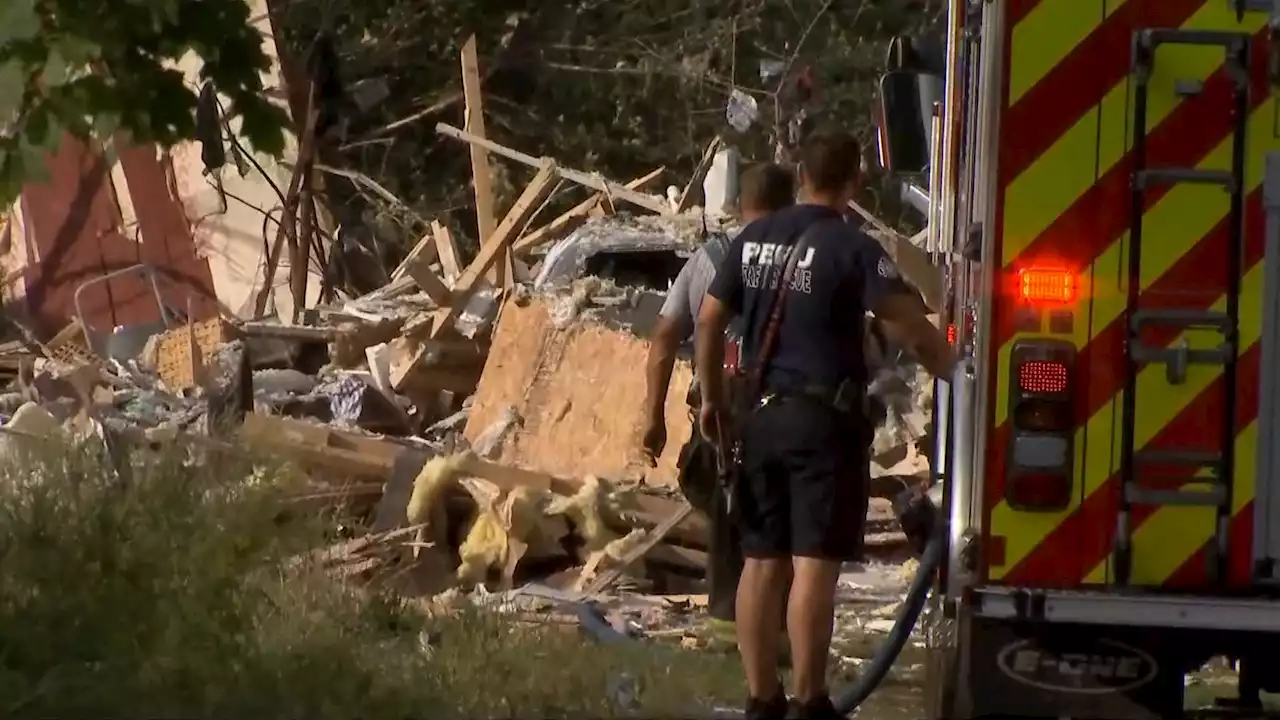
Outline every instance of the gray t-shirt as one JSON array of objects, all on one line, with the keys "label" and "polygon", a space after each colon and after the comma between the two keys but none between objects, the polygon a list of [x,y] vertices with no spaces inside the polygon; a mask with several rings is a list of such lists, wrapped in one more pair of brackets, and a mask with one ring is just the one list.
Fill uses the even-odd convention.
[{"label": "gray t-shirt", "polygon": [[729,245],[728,238],[717,236],[710,239],[687,261],[668,292],[660,312],[661,316],[674,323],[683,342],[690,341],[695,331],[697,319],[703,299],[717,271],[717,258],[725,257]]}]

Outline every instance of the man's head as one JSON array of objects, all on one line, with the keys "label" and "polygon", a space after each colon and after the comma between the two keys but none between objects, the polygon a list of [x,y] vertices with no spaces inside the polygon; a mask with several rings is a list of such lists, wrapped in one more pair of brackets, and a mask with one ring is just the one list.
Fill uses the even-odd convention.
[{"label": "man's head", "polygon": [[795,187],[792,173],[776,164],[762,163],[749,167],[741,176],[739,186],[739,207],[743,220],[748,222],[793,204],[795,199]]},{"label": "man's head", "polygon": [[843,131],[825,131],[815,133],[806,139],[800,151],[802,193],[807,201],[831,206],[843,210],[856,193],[861,176],[862,158],[861,146],[851,134]]}]

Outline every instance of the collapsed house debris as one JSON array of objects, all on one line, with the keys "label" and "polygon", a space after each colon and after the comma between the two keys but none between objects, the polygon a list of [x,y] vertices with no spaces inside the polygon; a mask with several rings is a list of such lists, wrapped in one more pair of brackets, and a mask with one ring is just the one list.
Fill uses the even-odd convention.
[{"label": "collapsed house debris", "polygon": [[[463,589],[512,589],[530,581],[581,597],[628,589],[653,594],[700,593],[707,542],[706,523],[674,491],[678,447],[691,430],[684,394],[692,373],[687,358],[678,363],[667,402],[668,448],[653,468],[637,460],[637,441],[648,333],[671,281],[707,236],[735,231],[732,219],[704,211],[694,203],[720,141],[713,142],[692,181],[669,200],[644,192],[661,168],[623,185],[485,140],[477,122],[466,131],[441,124],[439,132],[485,151],[474,153],[478,212],[495,212],[482,175],[492,154],[534,167],[536,174],[503,216],[479,223],[484,235],[478,253],[466,264],[447,227],[435,221],[381,288],[359,297],[341,298],[331,287],[304,308],[306,278],[289,319],[269,318],[261,294],[248,318],[225,312],[208,319],[177,319],[132,333],[129,343],[102,343],[78,320],[47,340],[10,317],[22,338],[0,348],[0,370],[12,379],[11,389],[0,396],[3,438],[52,435],[91,419],[103,437],[120,436],[156,445],[244,442],[297,465],[308,481],[289,496],[291,512],[323,513],[342,529],[340,540],[311,557],[347,581],[384,586],[410,596],[444,598]],[[887,500],[903,486],[924,482],[933,386],[924,372],[893,348],[885,348],[876,379],[888,416],[875,442],[874,472],[887,480],[873,488],[867,546],[881,561],[908,556]],[[269,287],[281,252],[305,253],[314,224],[310,182],[294,182],[289,193],[297,217],[281,223],[261,287]],[[582,185],[593,192],[587,200],[548,222],[536,223],[545,201],[561,181]],[[933,285],[922,265],[906,273],[928,301]],[[907,241],[881,234],[881,240],[910,255]],[[299,162],[294,181],[311,169]]]}]

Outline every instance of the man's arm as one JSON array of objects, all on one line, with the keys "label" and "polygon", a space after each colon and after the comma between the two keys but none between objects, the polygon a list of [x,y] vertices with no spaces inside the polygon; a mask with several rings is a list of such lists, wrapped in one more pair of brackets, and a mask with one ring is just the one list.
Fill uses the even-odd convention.
[{"label": "man's arm", "polygon": [[650,344],[646,367],[646,380],[645,417],[652,422],[665,419],[665,402],[677,352],[681,343],[692,335],[694,324],[690,294],[690,288],[694,262],[691,258],[680,272],[669,291],[649,336]]},{"label": "man's arm", "polygon": [[884,319],[891,323],[904,344],[911,348],[918,361],[933,375],[944,378],[949,377],[956,363],[956,358],[942,331],[935,327],[921,310],[919,300],[903,293],[894,293],[884,297],[873,310],[876,316]]},{"label": "man's arm", "polygon": [[[732,317],[726,304],[708,292],[701,305],[698,322],[695,346],[695,367],[701,395],[701,400],[705,405],[716,408],[724,408],[724,390],[723,386],[725,341],[724,334]],[[734,272],[740,272],[737,267],[726,268]]]},{"label": "man's arm", "polygon": [[955,356],[943,333],[928,320],[926,307],[915,293],[905,289],[895,265],[876,241],[866,238],[858,245],[856,262],[864,307],[893,329],[893,339],[910,348],[921,364],[936,377],[949,377],[956,362]]},{"label": "man's arm", "polygon": [[741,262],[744,232],[739,234],[731,244],[725,259],[721,264],[702,301],[697,324],[695,348],[695,368],[704,405],[716,408],[724,408],[724,334],[732,317],[742,312],[744,290]]}]

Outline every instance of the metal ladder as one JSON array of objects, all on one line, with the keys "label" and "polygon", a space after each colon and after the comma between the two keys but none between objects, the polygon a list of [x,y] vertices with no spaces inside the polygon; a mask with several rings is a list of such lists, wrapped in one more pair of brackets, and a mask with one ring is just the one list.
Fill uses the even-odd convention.
[{"label": "metal ladder", "polygon": [[[1240,278],[1243,259],[1246,135],[1249,108],[1250,36],[1246,33],[1143,28],[1134,34],[1132,69],[1134,87],[1131,208],[1132,221],[1128,245],[1127,328],[1124,393],[1122,402],[1121,483],[1114,552],[1114,584],[1129,586],[1133,567],[1132,505],[1175,505],[1209,507],[1216,509],[1215,534],[1209,558],[1209,574],[1220,585],[1225,584],[1229,549],[1235,434],[1235,394],[1237,370]],[[1139,309],[1145,192],[1155,184],[1194,183],[1220,186],[1230,193],[1229,236],[1223,251],[1228,252],[1226,306],[1225,313],[1189,308]],[[1222,46],[1226,55],[1226,70],[1234,85],[1233,101],[1234,131],[1231,170],[1147,167],[1146,138],[1149,86],[1157,48],[1162,45]],[[1170,385],[1185,383],[1189,365],[1219,365],[1223,367],[1224,399],[1221,426],[1222,447],[1219,452],[1199,451],[1136,450],[1135,441],[1137,374],[1142,363],[1163,363]],[[1192,349],[1186,346],[1159,347],[1143,344],[1142,330],[1156,326],[1217,331],[1223,338],[1216,348]],[[1208,473],[1185,481],[1198,489],[1156,489],[1142,482],[1160,475],[1143,469],[1176,467]],[[1175,86],[1179,95],[1194,96],[1203,88],[1199,82],[1179,81]]]}]

